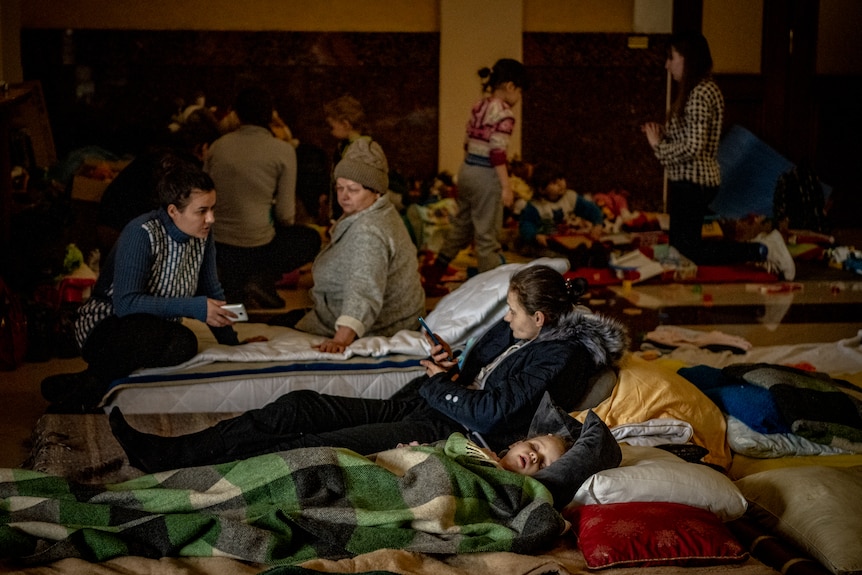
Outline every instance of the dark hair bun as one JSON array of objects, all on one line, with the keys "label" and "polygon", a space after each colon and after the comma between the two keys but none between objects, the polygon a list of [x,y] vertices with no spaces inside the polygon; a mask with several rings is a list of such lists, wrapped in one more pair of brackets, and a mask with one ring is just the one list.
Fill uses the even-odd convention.
[{"label": "dark hair bun", "polygon": [[570,298],[573,303],[577,303],[578,299],[586,293],[589,287],[589,283],[585,278],[579,277],[575,277],[566,280],[566,288]]}]

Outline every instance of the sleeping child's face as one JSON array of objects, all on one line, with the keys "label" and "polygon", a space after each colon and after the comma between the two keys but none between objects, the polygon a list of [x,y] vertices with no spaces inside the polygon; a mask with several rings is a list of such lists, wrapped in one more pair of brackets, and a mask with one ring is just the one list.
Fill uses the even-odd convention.
[{"label": "sleeping child's face", "polygon": [[514,443],[509,450],[500,460],[500,467],[520,474],[532,476],[542,469],[550,465],[561,457],[566,452],[565,443],[561,437],[549,434],[535,437]]}]

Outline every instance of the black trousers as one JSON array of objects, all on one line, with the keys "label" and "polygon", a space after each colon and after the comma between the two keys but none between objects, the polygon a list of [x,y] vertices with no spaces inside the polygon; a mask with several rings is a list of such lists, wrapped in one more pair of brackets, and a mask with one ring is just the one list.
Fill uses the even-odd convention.
[{"label": "black trousers", "polygon": [[148,314],[135,314],[123,317],[109,316],[95,327],[82,348],[82,357],[88,364],[88,370],[98,379],[106,384],[118,378],[126,376],[140,368],[162,367],[180,364],[190,359],[197,353],[198,347],[197,339],[193,332],[179,322],[170,321]]},{"label": "black trousers", "polygon": [[419,442],[428,443],[447,438],[451,433],[464,430],[463,426],[432,409],[419,395],[406,399],[366,399],[326,395],[310,390],[300,390],[286,394],[264,407],[246,412],[237,417],[219,422],[211,428],[188,435],[172,438],[170,451],[186,460],[183,464],[205,464],[220,463],[267,453],[304,447],[331,446],[344,447],[365,455],[393,448],[399,443]]},{"label": "black trousers", "polygon": [[718,193],[718,187],[703,186],[686,181],[668,181],[668,211],[670,218],[669,240],[671,245],[696,264],[705,265],[723,265],[762,261],[763,255],[759,244],[752,242],[738,242],[723,240],[702,240],[702,228],[704,219],[710,212],[709,205]]},{"label": "black trousers", "polygon": [[242,301],[244,288],[249,283],[257,283],[265,289],[274,291],[274,284],[283,274],[298,268],[314,259],[321,248],[321,238],[317,231],[307,226],[297,225],[293,226],[276,226],[276,237],[270,243],[263,246],[250,248],[221,243],[216,243],[216,255],[219,278],[229,301],[234,302]]}]

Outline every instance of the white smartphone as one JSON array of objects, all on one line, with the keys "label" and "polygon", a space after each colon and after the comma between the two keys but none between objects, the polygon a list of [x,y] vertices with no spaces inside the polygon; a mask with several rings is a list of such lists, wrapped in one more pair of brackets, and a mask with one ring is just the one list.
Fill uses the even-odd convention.
[{"label": "white smartphone", "polygon": [[226,304],[221,308],[232,312],[238,317],[230,319],[235,322],[248,321],[248,316],[244,304],[241,303],[237,304]]}]

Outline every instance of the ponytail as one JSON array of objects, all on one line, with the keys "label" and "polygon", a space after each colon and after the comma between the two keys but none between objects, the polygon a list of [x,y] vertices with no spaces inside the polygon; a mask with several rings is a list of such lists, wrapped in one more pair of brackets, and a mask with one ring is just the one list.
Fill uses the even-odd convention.
[{"label": "ponytail", "polygon": [[482,81],[483,90],[487,92],[491,92],[501,85],[507,82],[512,82],[515,86],[524,90],[528,89],[529,82],[525,66],[520,61],[507,58],[498,60],[492,68],[484,67],[479,70],[478,74]]},{"label": "ponytail", "polygon": [[567,281],[555,270],[545,265],[532,265],[519,271],[511,278],[509,290],[513,292],[524,309],[530,314],[540,311],[545,315],[547,325],[555,326],[563,316],[570,312],[589,286],[584,278],[576,278]]}]

